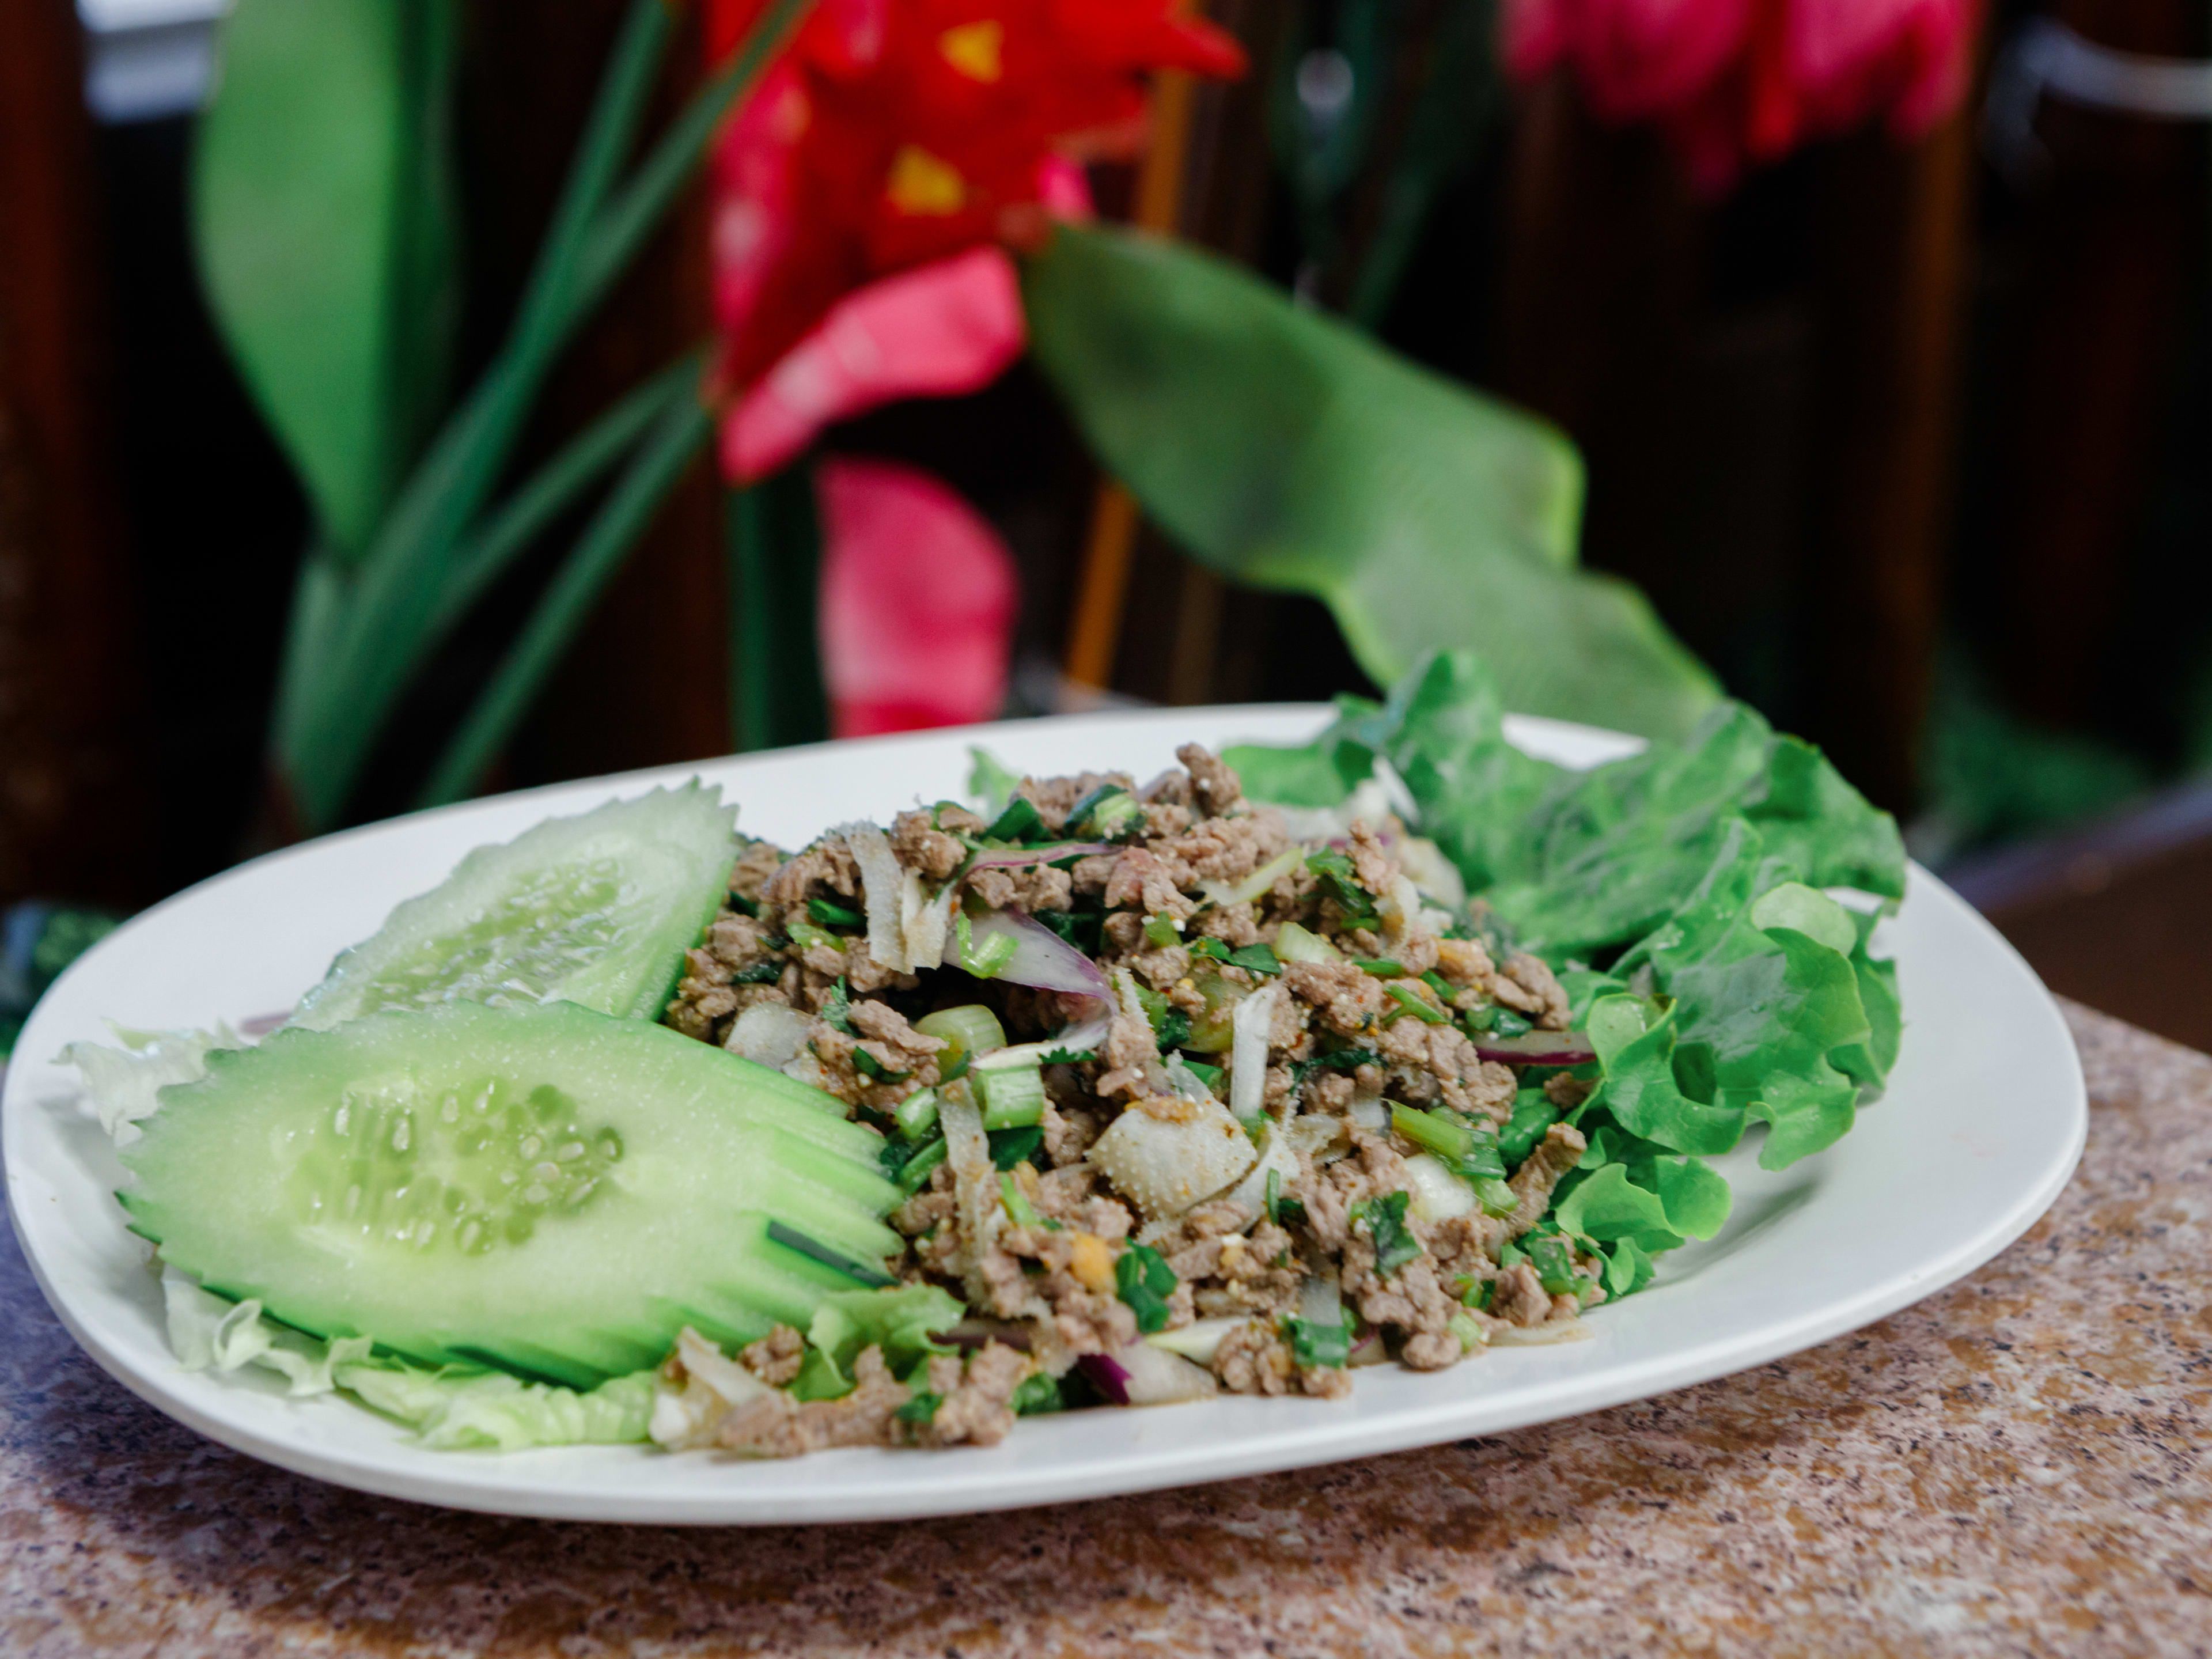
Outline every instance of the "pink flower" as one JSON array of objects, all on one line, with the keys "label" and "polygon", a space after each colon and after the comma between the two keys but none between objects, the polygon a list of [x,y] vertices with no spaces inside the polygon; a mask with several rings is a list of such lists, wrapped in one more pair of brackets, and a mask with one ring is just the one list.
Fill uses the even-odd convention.
[{"label": "pink flower", "polygon": [[821,641],[834,735],[846,737],[975,722],[997,718],[1006,697],[1011,632],[1018,601],[1013,558],[992,528],[944,483],[911,467],[876,460],[830,457],[816,470],[824,545],[820,592]]},{"label": "pink flower", "polygon": [[1979,17],[1978,0],[1509,0],[1503,19],[1504,58],[1515,76],[1530,80],[1561,64],[1571,66],[1594,112],[1610,121],[1657,120],[1667,130],[1697,181],[1710,191],[1725,188],[1748,166],[1774,161],[1809,139],[1839,133],[1878,115],[1903,139],[1920,136],[1952,112],[1965,93]]}]

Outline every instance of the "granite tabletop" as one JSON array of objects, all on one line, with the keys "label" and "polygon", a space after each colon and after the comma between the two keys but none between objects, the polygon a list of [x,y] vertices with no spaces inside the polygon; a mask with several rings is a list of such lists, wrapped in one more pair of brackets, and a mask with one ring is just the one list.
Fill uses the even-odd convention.
[{"label": "granite tabletop", "polygon": [[2093,1098],[2087,1150],[2077,1179],[2024,1239],[1961,1284],[1880,1323],[1781,1362],[1639,1404],[1489,1439],[1182,1492],[933,1522],[781,1530],[628,1528],[488,1518],[362,1496],[264,1466],[172,1424],[96,1370],[50,1316],[11,1238],[0,1249],[0,1651],[15,1655],[538,1655],[793,1653],[959,1656],[1108,1654],[2212,1654],[2212,1060],[2071,1006]]}]

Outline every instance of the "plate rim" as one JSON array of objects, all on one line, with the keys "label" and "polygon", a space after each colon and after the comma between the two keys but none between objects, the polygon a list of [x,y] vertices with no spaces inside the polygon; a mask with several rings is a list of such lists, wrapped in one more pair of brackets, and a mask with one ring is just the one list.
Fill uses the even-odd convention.
[{"label": "plate rim", "polygon": [[[2002,1216],[1936,1261],[1741,1335],[1694,1343],[1586,1378],[1501,1416],[1480,1393],[1401,1405],[1371,1418],[1331,1423],[1314,1418],[1326,1402],[1268,1401],[1268,1409],[1286,1413],[1281,1431],[1226,1436],[1206,1449],[1130,1447],[1123,1455],[1062,1467],[1054,1460],[975,1468],[957,1449],[928,1453],[932,1480],[893,1479],[859,1491],[814,1492],[798,1480],[769,1496],[731,1488],[610,1494],[604,1490],[482,1479],[487,1468],[520,1468],[533,1453],[453,1454],[453,1474],[432,1474],[378,1459],[374,1448],[325,1446],[279,1413],[267,1432],[212,1414],[109,1347],[56,1285],[16,1192],[20,1121],[33,1106],[20,1066],[9,1068],[0,1104],[0,1144],[7,1166],[10,1224],[39,1288],[62,1325],[103,1370],[163,1414],[229,1448],[289,1470],[367,1493],[471,1511],[552,1520],[661,1525],[828,1524],[985,1512],[1188,1486],[1407,1450],[1469,1434],[1499,1434],[1656,1396],[1792,1355],[1879,1320],[1958,1282],[2010,1246],[2040,1218],[2070,1181],[2086,1144],[2088,1100],[2077,1046],[2055,1000],[2008,940],[1931,872],[1912,864],[1908,896],[1941,908],[1997,951],[2062,1039],[2069,1065],[2058,1082],[2068,1130],[2064,1146],[2012,1196]],[[1271,726],[1327,718],[1328,705],[1276,703],[1109,710],[813,744],[655,767],[536,787],[365,824],[264,854],[206,878],[133,917],[127,928],[244,873],[410,823],[501,811],[536,798],[575,791],[651,787],[732,762],[882,750],[1091,723],[1146,726],[1203,722],[1216,730],[1242,717]],[[1509,732],[1521,741],[1555,734],[1579,743],[1599,738],[1624,752],[1639,739],[1571,722],[1509,714]],[[40,1030],[35,1008],[22,1037]]]}]

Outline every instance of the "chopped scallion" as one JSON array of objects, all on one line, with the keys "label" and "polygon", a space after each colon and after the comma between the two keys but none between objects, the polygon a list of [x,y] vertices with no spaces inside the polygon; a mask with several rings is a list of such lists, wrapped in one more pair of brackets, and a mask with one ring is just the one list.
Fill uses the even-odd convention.
[{"label": "chopped scallion", "polygon": [[1370,976],[1389,980],[1399,978],[1407,972],[1403,964],[1393,960],[1382,958],[1352,958],[1353,965]]},{"label": "chopped scallion", "polygon": [[908,1080],[912,1075],[911,1071],[896,1071],[887,1068],[864,1048],[855,1048],[853,1056],[855,1069],[860,1074],[878,1084],[894,1085]]},{"label": "chopped scallion", "polygon": [[1282,1320],[1283,1334],[1289,1342],[1294,1362],[1304,1370],[1319,1367],[1342,1368],[1348,1364],[1351,1348],[1349,1331],[1342,1323],[1326,1325],[1287,1315]]},{"label": "chopped scallion", "polygon": [[1419,981],[1388,983],[1384,988],[1388,994],[1401,1005],[1402,1010],[1428,1024],[1438,1025],[1449,1024],[1449,1016],[1434,1005],[1424,993],[1425,988],[1418,988]]},{"label": "chopped scallion", "polygon": [[1181,942],[1180,928],[1175,919],[1164,914],[1156,914],[1146,918],[1143,927],[1145,939],[1152,947],[1164,949],[1170,947]]},{"label": "chopped scallion", "polygon": [[994,933],[979,946],[975,940],[971,921],[964,911],[955,915],[956,955],[960,967],[977,979],[994,979],[1011,963],[1018,948],[1018,939],[1010,933]]},{"label": "chopped scallion", "polygon": [[781,978],[786,965],[782,961],[769,959],[738,969],[732,976],[732,983],[742,986],[773,983]]},{"label": "chopped scallion", "polygon": [[928,1182],[933,1170],[946,1160],[948,1143],[940,1136],[920,1147],[906,1162],[896,1178],[902,1193],[910,1198],[921,1190]]},{"label": "chopped scallion", "polygon": [[923,1088],[908,1096],[896,1106],[894,1115],[896,1126],[902,1136],[910,1140],[919,1140],[935,1127],[939,1119],[939,1099],[935,1088]]},{"label": "chopped scallion", "polygon": [[1160,1252],[1145,1244],[1131,1243],[1115,1263],[1118,1297],[1133,1312],[1139,1334],[1151,1334],[1164,1328],[1171,1315],[1170,1301],[1179,1281]]},{"label": "chopped scallion", "polygon": [[1556,1235],[1534,1238],[1528,1249],[1528,1257],[1547,1294],[1557,1295],[1574,1292],[1580,1287],[1574,1267],[1572,1246],[1565,1237]]},{"label": "chopped scallion", "polygon": [[1486,1215],[1495,1218],[1503,1218],[1513,1214],[1519,1207],[1518,1196],[1505,1180],[1486,1177],[1475,1182],[1475,1191],[1479,1204]]},{"label": "chopped scallion", "polygon": [[821,927],[804,919],[789,922],[788,932],[792,942],[802,949],[824,948],[836,951],[842,951],[843,942]]},{"label": "chopped scallion", "polygon": [[811,921],[823,927],[837,927],[857,928],[865,926],[865,918],[860,913],[817,896],[808,901],[807,908]]},{"label": "chopped scallion", "polygon": [[935,1011],[914,1021],[914,1029],[921,1035],[943,1041],[949,1046],[939,1055],[941,1073],[961,1059],[988,1054],[1007,1046],[1004,1029],[994,1012],[982,1004],[968,1004]]},{"label": "chopped scallion", "polygon": [[1408,1139],[1455,1164],[1467,1156],[1475,1146],[1475,1134],[1465,1123],[1455,1121],[1442,1112],[1423,1111],[1402,1103],[1393,1103],[1390,1114],[1394,1128]]},{"label": "chopped scallion", "polygon": [[1033,1064],[993,1068],[979,1067],[971,1073],[971,1079],[981,1099],[983,1124],[987,1130],[1022,1128],[1038,1124],[1047,1099],[1040,1067]]},{"label": "chopped scallion", "polygon": [[1001,1173],[1000,1183],[1002,1206],[1010,1219],[1018,1226],[1036,1227],[1042,1225],[1039,1217],[1012,1173]]}]

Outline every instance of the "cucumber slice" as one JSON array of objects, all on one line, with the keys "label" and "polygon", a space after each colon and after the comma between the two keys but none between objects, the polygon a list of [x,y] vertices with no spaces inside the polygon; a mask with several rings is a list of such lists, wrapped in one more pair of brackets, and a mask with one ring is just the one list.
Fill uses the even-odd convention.
[{"label": "cucumber slice", "polygon": [[273,1317],[324,1337],[362,1336],[424,1364],[485,1363],[581,1389],[660,1361],[686,1322],[726,1345],[755,1340],[779,1322],[806,1327],[823,1292],[871,1283],[902,1241],[879,1218],[901,1196],[879,1170],[880,1134],[793,1096],[792,1079],[651,1023],[611,1018],[562,1002],[508,1009],[457,1002],[424,1012],[380,1013],[325,1032],[288,1028],[254,1049],[213,1051],[205,1079],[169,1087],[122,1158],[132,1178],[117,1195],[161,1256],[225,1297],[260,1299]]},{"label": "cucumber slice", "polygon": [[716,913],[737,849],[734,811],[697,781],[604,805],[580,816],[546,820],[509,842],[476,848],[439,887],[400,903],[374,937],[343,953],[296,1010],[291,1024],[323,1030],[372,1012],[465,1001],[506,1005],[564,1000],[608,1014],[656,1019],[665,1006],[689,950]]}]

